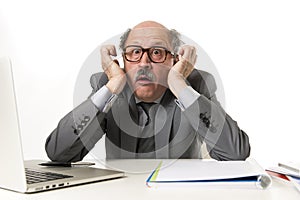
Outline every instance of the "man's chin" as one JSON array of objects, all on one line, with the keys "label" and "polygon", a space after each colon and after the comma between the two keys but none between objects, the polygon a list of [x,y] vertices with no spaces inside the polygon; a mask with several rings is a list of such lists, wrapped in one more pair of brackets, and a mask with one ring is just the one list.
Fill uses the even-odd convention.
[{"label": "man's chin", "polygon": [[158,83],[150,82],[152,83],[142,84],[136,84],[135,87],[134,92],[136,97],[143,101],[148,102],[152,102],[158,98],[165,92],[166,89],[167,88],[162,86],[157,84]]},{"label": "man's chin", "polygon": [[148,97],[153,96],[156,90],[156,87],[154,83],[152,82],[150,83],[136,83],[135,86],[135,90],[134,88],[135,93],[137,96],[141,96]]}]

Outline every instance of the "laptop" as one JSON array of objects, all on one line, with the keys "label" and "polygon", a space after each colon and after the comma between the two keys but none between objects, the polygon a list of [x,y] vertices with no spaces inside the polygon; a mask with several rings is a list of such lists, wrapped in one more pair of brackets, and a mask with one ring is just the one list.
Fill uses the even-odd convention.
[{"label": "laptop", "polygon": [[0,59],[0,138],[0,188],[11,190],[23,193],[30,193],[61,188],[81,184],[117,178],[124,176],[124,172],[90,167],[47,167],[38,165],[41,161],[32,160],[26,161],[23,160],[23,156],[17,107],[13,79],[12,66],[10,59],[5,57]]}]

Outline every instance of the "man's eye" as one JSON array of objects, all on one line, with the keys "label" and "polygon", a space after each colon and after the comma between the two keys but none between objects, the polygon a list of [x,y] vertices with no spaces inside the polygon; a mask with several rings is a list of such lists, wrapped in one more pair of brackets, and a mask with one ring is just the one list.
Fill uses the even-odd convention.
[{"label": "man's eye", "polygon": [[135,49],[131,52],[134,54],[140,54],[141,50],[139,49]]},{"label": "man's eye", "polygon": [[157,49],[156,48],[153,52],[154,55],[158,55],[161,54],[161,50]]}]

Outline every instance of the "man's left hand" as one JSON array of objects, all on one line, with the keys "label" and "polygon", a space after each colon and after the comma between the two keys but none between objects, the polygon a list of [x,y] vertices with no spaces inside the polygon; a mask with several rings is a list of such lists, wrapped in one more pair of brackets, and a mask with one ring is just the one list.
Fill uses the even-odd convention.
[{"label": "man's left hand", "polygon": [[185,45],[180,48],[178,55],[179,55],[179,60],[170,70],[168,76],[168,84],[170,89],[174,95],[178,98],[179,95],[182,90],[188,86],[185,81],[186,79],[194,69],[194,65],[197,58],[196,49],[194,46],[186,45]]}]

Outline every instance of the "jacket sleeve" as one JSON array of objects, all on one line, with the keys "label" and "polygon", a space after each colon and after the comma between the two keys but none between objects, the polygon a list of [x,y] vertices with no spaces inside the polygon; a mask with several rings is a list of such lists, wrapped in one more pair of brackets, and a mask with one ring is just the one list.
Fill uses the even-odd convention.
[{"label": "jacket sleeve", "polygon": [[[188,119],[192,126],[198,133],[205,142],[207,146],[207,149],[211,157],[218,160],[245,160],[250,154],[250,148],[249,139],[246,133],[240,129],[236,121],[233,120],[223,109],[217,99],[215,94],[216,88],[216,84],[212,75],[205,72],[200,72],[198,71],[191,76],[189,82],[193,84],[197,78],[196,85],[191,84],[196,91],[200,93],[200,97],[190,106],[183,111],[184,114]],[[200,78],[203,81],[199,81]]]},{"label": "jacket sleeve", "polygon": [[[46,152],[49,158],[53,161],[73,162],[82,160],[87,153],[91,150],[100,138],[104,135],[105,131],[106,124],[105,113],[100,112],[92,102],[89,98],[82,103],[70,112],[60,120],[57,127],[47,138],[45,146]],[[91,77],[91,85],[93,90],[90,96],[96,92],[104,83],[101,83],[101,78],[102,74],[96,74]]]}]

